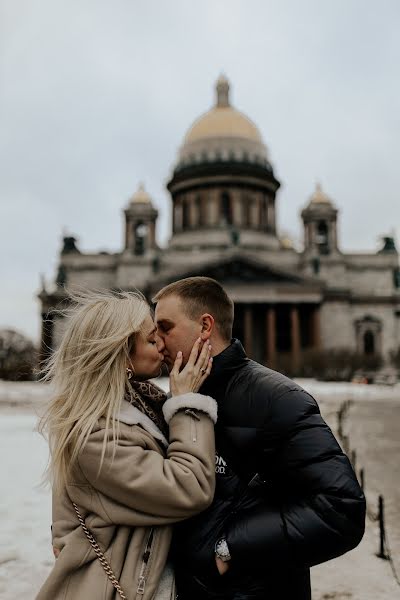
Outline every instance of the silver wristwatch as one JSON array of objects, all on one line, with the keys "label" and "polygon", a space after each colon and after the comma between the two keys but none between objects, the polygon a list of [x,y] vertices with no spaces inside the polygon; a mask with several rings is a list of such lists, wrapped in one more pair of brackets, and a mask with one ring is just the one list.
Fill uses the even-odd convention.
[{"label": "silver wristwatch", "polygon": [[221,538],[216,542],[215,547],[215,552],[216,556],[222,560],[223,562],[227,562],[231,560],[231,556],[229,550],[229,548],[227,542],[225,538]]}]

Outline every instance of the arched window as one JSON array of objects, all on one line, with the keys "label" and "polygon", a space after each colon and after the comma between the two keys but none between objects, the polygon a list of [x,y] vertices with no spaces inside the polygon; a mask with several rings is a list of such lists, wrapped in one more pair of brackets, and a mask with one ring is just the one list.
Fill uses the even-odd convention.
[{"label": "arched window", "polygon": [[184,230],[188,229],[190,225],[189,206],[187,199],[184,196],[182,199],[182,229]]},{"label": "arched window", "polygon": [[142,222],[138,222],[134,227],[134,251],[135,255],[141,256],[145,253],[146,247],[146,239],[148,235],[148,226]]},{"label": "arched window", "polygon": [[374,335],[371,330],[367,330],[364,334],[363,339],[363,344],[364,354],[374,354],[375,352],[375,340]]},{"label": "arched window", "polygon": [[267,230],[268,228],[268,198],[265,196],[261,198],[260,211],[260,229]]},{"label": "arched window", "polygon": [[329,254],[328,233],[328,226],[326,221],[319,221],[317,224],[317,228],[316,243],[320,254]]},{"label": "arched window", "polygon": [[357,350],[360,354],[371,355],[380,355],[382,352],[382,321],[373,315],[365,315],[365,316],[355,321],[356,344]]},{"label": "arched window", "polygon": [[223,192],[221,196],[221,202],[220,209],[221,219],[222,223],[229,225],[233,224],[232,205],[230,196],[227,192]]},{"label": "arched window", "polygon": [[251,227],[251,221],[252,203],[252,198],[246,195],[243,198],[243,223],[244,227],[249,228]]}]

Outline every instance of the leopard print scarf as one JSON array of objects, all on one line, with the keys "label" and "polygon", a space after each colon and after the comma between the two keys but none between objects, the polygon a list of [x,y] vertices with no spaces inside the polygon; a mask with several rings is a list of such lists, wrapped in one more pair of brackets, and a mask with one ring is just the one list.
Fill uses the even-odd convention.
[{"label": "leopard print scarf", "polygon": [[130,382],[130,388],[127,392],[126,397],[128,401],[151,419],[168,440],[169,434],[168,426],[165,422],[162,411],[162,407],[167,397],[166,393],[154,384],[148,381],[141,382],[132,380]]}]

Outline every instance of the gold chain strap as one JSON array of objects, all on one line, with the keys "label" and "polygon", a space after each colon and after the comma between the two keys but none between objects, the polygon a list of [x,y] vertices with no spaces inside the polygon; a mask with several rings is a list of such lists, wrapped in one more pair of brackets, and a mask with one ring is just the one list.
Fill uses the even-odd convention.
[{"label": "gold chain strap", "polygon": [[76,504],[72,503],[78,518],[80,524],[93,549],[97,556],[106,574],[114,587],[118,592],[120,596],[123,600],[127,600],[127,599],[112,569],[92,534],[87,527]]}]

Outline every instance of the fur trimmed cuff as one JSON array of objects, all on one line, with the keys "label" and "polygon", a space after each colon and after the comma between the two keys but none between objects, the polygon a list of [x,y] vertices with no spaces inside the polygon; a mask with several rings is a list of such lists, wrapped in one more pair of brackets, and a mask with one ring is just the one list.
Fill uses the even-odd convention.
[{"label": "fur trimmed cuff", "polygon": [[186,409],[194,409],[207,414],[215,424],[217,421],[217,404],[215,400],[209,396],[205,396],[201,394],[192,392],[169,398],[164,404],[162,409],[166,422],[169,423],[171,419],[179,410]]}]

